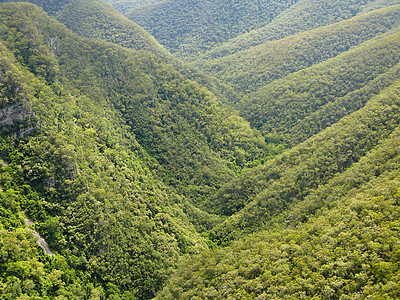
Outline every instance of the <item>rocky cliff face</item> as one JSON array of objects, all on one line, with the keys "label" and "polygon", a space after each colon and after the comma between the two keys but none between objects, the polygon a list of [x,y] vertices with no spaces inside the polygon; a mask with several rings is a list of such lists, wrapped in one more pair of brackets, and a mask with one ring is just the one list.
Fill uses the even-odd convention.
[{"label": "rocky cliff face", "polygon": [[12,53],[7,50],[1,42],[0,45],[0,133],[3,135],[11,135],[15,137],[24,137],[30,134],[37,127],[38,123],[27,99],[27,92],[24,87],[23,83],[22,74],[14,64],[15,62]]},{"label": "rocky cliff face", "polygon": [[8,135],[11,135],[15,137],[24,137],[28,135],[34,131],[38,124],[33,113],[27,103],[22,102],[18,102],[5,107],[0,109],[0,131]]}]

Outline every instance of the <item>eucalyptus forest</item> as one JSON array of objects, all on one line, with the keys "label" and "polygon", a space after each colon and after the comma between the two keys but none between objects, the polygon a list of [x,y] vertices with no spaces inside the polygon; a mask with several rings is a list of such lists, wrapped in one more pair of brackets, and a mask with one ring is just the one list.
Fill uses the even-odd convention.
[{"label": "eucalyptus forest", "polygon": [[400,0],[82,0],[28,0],[24,2],[0,0],[0,299],[90,300],[207,299],[400,299]]}]

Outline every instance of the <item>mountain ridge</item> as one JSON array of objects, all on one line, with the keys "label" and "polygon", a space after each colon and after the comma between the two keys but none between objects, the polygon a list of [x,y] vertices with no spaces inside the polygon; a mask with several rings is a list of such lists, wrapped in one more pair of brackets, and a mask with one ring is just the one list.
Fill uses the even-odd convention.
[{"label": "mountain ridge", "polygon": [[[288,37],[251,46],[256,40],[242,45],[244,50],[230,56],[243,57],[240,63],[226,56],[206,62],[207,55],[221,50],[217,43],[205,54],[185,58],[191,65],[179,61],[141,28],[98,0],[57,2],[32,0],[44,8],[28,3],[0,3],[0,161],[0,192],[0,251],[5,259],[0,262],[0,296],[5,299],[210,299],[355,299],[396,299],[399,295],[399,247],[398,214],[400,90],[398,6],[385,7],[399,1],[350,1],[300,0],[269,23],[290,13],[293,18],[287,25],[302,24],[296,29],[280,32]],[[47,255],[26,227],[25,217],[34,221],[36,230],[46,239],[54,256]],[[236,12],[244,4],[218,11],[218,18],[234,22]],[[203,30],[224,30],[211,21]],[[259,59],[257,72],[242,62],[253,63]],[[126,1],[111,2],[127,9],[130,4]],[[239,42],[242,21],[234,34]],[[284,0],[267,5],[289,5]],[[251,12],[256,8],[251,1],[246,9]],[[144,1],[148,10],[154,9],[150,1]],[[221,44],[230,47],[235,38]],[[248,14],[243,10],[236,18]]]}]

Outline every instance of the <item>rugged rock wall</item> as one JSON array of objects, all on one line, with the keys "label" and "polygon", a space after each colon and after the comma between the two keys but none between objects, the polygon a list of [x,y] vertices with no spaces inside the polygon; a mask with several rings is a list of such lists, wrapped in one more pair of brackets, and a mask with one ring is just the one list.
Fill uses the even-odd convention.
[{"label": "rugged rock wall", "polygon": [[15,137],[24,137],[28,135],[34,131],[38,124],[33,113],[30,108],[26,103],[22,102],[17,102],[1,109],[0,110],[0,131],[9,135],[13,135]]}]

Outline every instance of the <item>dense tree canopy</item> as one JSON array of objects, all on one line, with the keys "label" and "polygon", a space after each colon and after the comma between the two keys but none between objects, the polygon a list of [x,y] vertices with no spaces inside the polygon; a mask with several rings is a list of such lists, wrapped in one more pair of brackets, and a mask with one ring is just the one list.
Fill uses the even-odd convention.
[{"label": "dense tree canopy", "polygon": [[[0,13],[2,44],[2,70],[7,75],[2,82],[2,108],[9,109],[16,103],[22,103],[17,113],[22,123],[11,123],[7,132],[22,137],[12,143],[20,154],[15,163],[20,168],[27,186],[38,194],[38,206],[43,207],[40,216],[27,212],[34,219],[51,247],[69,260],[76,257],[84,261],[82,276],[91,276],[90,283],[107,288],[106,284],[114,284],[116,293],[126,290],[140,298],[150,298],[171,272],[180,254],[195,252],[206,247],[205,241],[195,231],[184,211],[190,209],[190,202],[173,192],[172,188],[188,195],[206,194],[229,178],[249,161],[262,154],[264,141],[249,125],[229,108],[216,101],[215,96],[205,89],[185,78],[178,72],[148,52],[130,50],[110,44],[83,39],[67,30],[34,6],[26,4],[2,4]],[[210,218],[199,216],[198,226],[209,226]],[[171,153],[183,159],[174,161]],[[36,290],[44,297],[45,291]],[[198,150],[198,157],[191,154]],[[172,185],[167,188],[163,181]]]},{"label": "dense tree canopy", "polygon": [[[400,62],[399,5],[398,0],[203,1],[112,0],[107,1],[154,34],[159,40],[100,0],[76,0],[60,1],[32,0],[27,3],[0,3],[0,299],[395,299],[399,298],[399,223]],[[191,63],[183,63],[157,42]]]},{"label": "dense tree canopy", "polygon": [[[269,41],[283,38],[299,32],[302,32],[351,18],[360,13],[400,3],[398,0],[389,1],[371,0],[320,0],[316,0],[240,1],[223,0],[213,1],[190,1],[182,0],[176,1],[168,0],[151,3],[147,0],[146,5],[135,6],[130,10],[126,10],[114,2],[115,7],[124,13],[127,17],[141,25],[153,35],[163,45],[172,52],[183,59],[192,61],[204,54],[208,58],[225,56]],[[125,1],[125,3],[133,3],[136,1]]]},{"label": "dense tree canopy", "polygon": [[236,90],[246,93],[253,92],[271,82],[295,72],[307,68],[334,57],[382,34],[397,28],[400,11],[400,6],[393,6],[388,8],[375,11],[352,18],[348,20],[332,24],[277,40],[264,43],[258,46],[218,59],[199,59],[194,64],[200,68],[212,73],[217,77],[235,86]]}]

